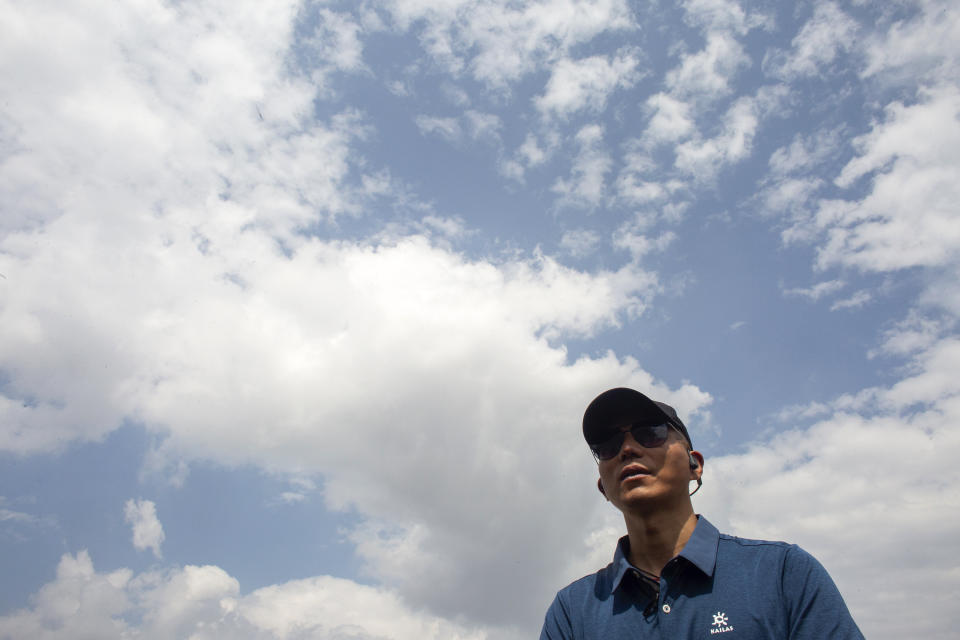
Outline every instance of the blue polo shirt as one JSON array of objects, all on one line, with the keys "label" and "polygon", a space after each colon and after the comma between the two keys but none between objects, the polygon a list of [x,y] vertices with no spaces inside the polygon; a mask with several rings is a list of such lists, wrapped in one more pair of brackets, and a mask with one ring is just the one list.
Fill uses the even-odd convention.
[{"label": "blue polo shirt", "polygon": [[619,541],[613,562],[596,573],[577,580],[559,592],[550,607],[539,639],[543,640],[610,640],[646,638],[692,639],[716,638],[720,640],[769,639],[814,640],[863,639],[833,581],[819,562],[798,546],[785,543],[743,539],[721,533],[701,516],[685,548],[662,569],[658,593],[628,561],[629,540],[626,536]]}]

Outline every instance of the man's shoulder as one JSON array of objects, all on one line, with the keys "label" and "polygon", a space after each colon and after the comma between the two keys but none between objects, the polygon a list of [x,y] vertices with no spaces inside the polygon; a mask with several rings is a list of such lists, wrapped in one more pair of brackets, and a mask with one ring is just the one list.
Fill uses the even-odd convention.
[{"label": "man's shoulder", "polygon": [[796,545],[784,541],[760,539],[746,538],[725,533],[719,533],[719,539],[721,543],[725,543],[735,545],[742,547],[771,547],[780,549],[784,548],[795,547]]},{"label": "man's shoulder", "polygon": [[830,580],[823,565],[813,555],[797,544],[783,541],[745,538],[727,534],[720,534],[718,544],[718,564],[729,570],[733,569],[739,572],[746,567],[753,567],[755,571],[776,575],[788,580],[804,576]]},{"label": "man's shoulder", "polygon": [[776,559],[780,562],[793,562],[798,561],[803,562],[808,559],[813,559],[811,555],[797,544],[779,540],[773,540],[750,538],[721,533],[718,537],[718,556],[730,555],[743,557],[747,556],[772,560]]},{"label": "man's shoulder", "polygon": [[594,597],[604,593],[609,593],[612,586],[614,568],[612,562],[597,571],[575,580],[558,591],[557,597],[561,599],[574,601],[580,599],[588,597]]}]

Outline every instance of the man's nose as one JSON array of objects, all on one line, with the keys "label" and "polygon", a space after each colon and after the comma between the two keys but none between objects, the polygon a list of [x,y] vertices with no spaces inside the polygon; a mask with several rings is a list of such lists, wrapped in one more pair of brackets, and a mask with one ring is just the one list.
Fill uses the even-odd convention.
[{"label": "man's nose", "polygon": [[619,457],[623,457],[628,455],[632,457],[639,457],[640,453],[643,448],[632,435],[631,431],[626,431],[624,435],[624,439],[619,452]]}]

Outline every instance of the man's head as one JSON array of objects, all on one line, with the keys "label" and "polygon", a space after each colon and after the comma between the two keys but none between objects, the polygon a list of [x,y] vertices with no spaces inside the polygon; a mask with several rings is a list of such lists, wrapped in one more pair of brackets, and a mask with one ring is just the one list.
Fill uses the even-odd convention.
[{"label": "man's head", "polygon": [[689,495],[687,487],[690,481],[696,481],[699,486],[703,465],[703,456],[693,449],[689,433],[674,409],[667,404],[655,401],[632,389],[616,388],[602,393],[590,403],[583,417],[583,434],[597,461],[599,473],[598,488],[619,509],[652,505],[667,497],[674,499]]}]

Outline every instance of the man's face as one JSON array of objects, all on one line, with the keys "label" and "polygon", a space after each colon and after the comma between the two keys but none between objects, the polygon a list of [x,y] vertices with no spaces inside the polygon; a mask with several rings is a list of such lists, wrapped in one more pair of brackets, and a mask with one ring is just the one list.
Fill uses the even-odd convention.
[{"label": "man's face", "polygon": [[690,481],[696,478],[695,472],[690,469],[688,452],[684,439],[675,430],[671,429],[666,442],[658,447],[648,448],[641,446],[628,431],[618,454],[611,459],[599,461],[600,480],[605,496],[622,512],[670,508],[673,504],[681,505],[686,504]]}]

